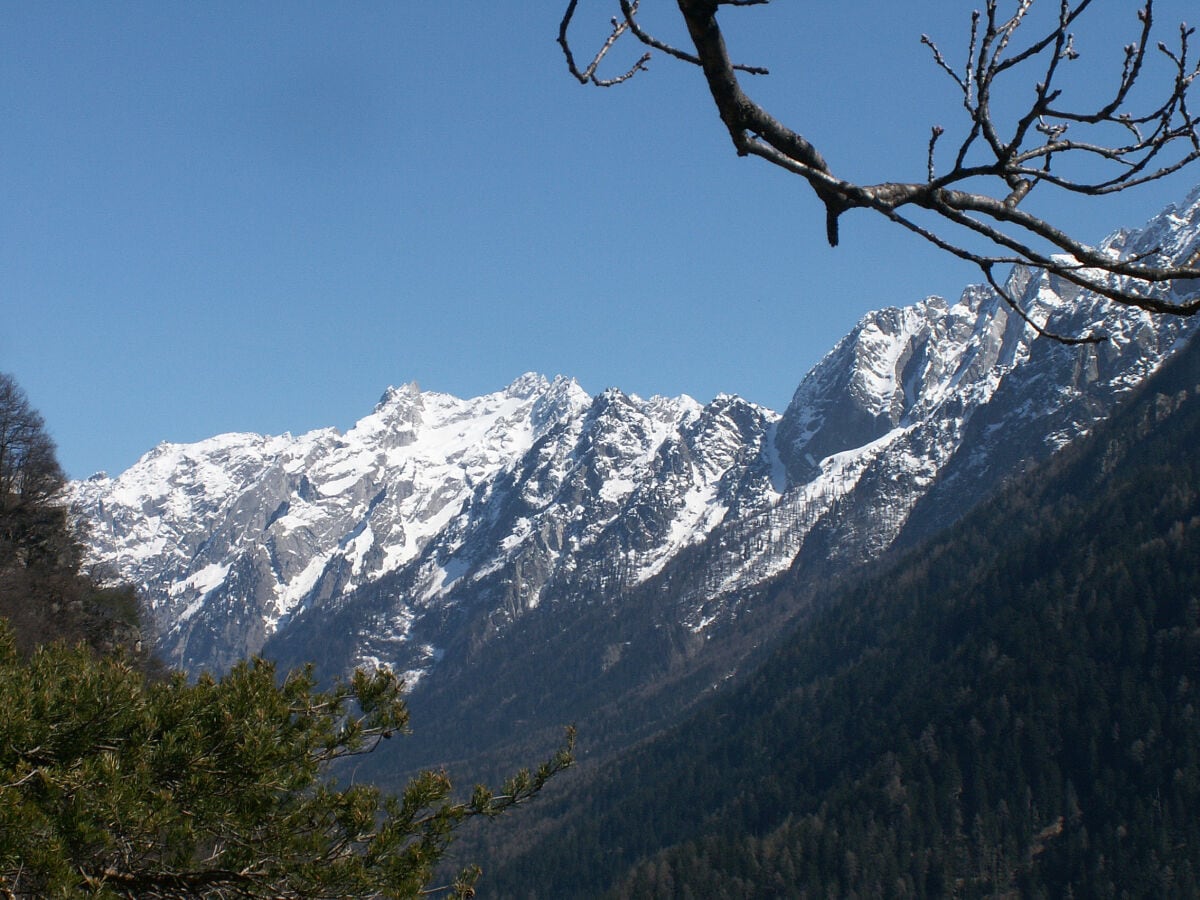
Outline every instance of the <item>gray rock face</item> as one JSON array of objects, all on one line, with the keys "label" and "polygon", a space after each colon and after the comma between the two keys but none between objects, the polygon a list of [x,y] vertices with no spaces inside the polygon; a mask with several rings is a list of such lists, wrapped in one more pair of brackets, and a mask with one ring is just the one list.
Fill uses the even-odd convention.
[{"label": "gray rock face", "polygon": [[[1191,332],[1188,323],[1112,307],[1044,276],[1017,270],[1008,285],[1034,319],[1066,334],[1102,329],[1111,339],[1100,346],[1068,347],[1038,336],[990,290],[972,286],[953,304],[939,298],[868,314],[803,380],[783,416],[730,395],[703,405],[687,397],[642,399],[613,389],[591,398],[571,380],[527,375],[495,394],[464,400],[407,386],[387,390],[375,409],[345,434],[329,429],[298,436],[223,435],[192,445],[160,445],[118,478],[95,478],[73,485],[75,507],[92,522],[91,553],[147,592],[166,657],[190,670],[219,669],[265,647],[287,659],[318,658],[330,668],[382,663],[406,671],[415,685],[457,669],[499,635],[512,634],[531,611],[552,609],[568,623],[580,608],[612,607],[650,585],[669,585],[671,616],[701,643],[716,623],[734,620],[746,598],[790,567],[829,573],[951,522],[989,489],[1092,427]],[[1118,234],[1105,244],[1113,252],[1189,255],[1200,245],[1200,194],[1137,231]],[[611,641],[595,657],[616,666],[624,645]]]}]

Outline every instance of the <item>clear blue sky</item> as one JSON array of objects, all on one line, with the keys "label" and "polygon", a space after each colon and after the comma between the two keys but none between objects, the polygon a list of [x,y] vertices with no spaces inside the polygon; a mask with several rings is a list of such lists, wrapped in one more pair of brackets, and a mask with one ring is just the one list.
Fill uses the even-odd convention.
[{"label": "clear blue sky", "polygon": [[[555,38],[563,2],[228,2],[0,2],[0,369],[14,374],[46,419],[70,476],[121,471],[161,440],[194,441],[226,430],[274,433],[353,424],[390,384],[409,382],[466,397],[498,389],[526,370],[573,376],[592,393],[612,385],[640,395],[689,393],[703,402],[726,391],[781,410],[804,374],[869,308],[907,304],[934,292],[953,297],[978,275],[864,212],[843,219],[843,247],[826,247],[820,207],[800,181],[755,161],[735,158],[696,70],[662,58],[621,89],[584,89],[568,77]],[[821,146],[837,173],[868,180],[920,177],[929,125],[962,123],[952,86],[918,42],[924,31],[961,53],[971,5],[961,2],[778,2],[726,13],[734,54],[773,70],[751,90]],[[1091,240],[1122,224],[1138,225],[1200,178],[1200,172],[1115,201],[1063,210]],[[1135,3],[1101,0],[1096,23],[1110,42],[1079,47],[1109,61],[1133,35]],[[645,25],[675,38],[673,3],[644,0]],[[1165,38],[1195,0],[1159,2]],[[601,31],[611,13],[601,0],[584,0],[580,14]]]}]

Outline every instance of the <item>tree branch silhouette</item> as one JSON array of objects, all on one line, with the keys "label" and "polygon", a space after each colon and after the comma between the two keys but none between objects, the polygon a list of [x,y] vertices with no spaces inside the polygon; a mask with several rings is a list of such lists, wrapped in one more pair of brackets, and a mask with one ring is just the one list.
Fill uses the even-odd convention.
[{"label": "tree branch silhouette", "polygon": [[[739,74],[766,75],[766,68],[733,63],[717,18],[721,7],[764,6],[772,0],[675,0],[695,52],[682,50],[655,38],[642,27],[640,0],[618,0],[609,36],[583,70],[576,64],[569,37],[580,0],[570,0],[560,23],[558,39],[571,74],[584,85],[615,86],[644,71],[656,51],[700,69],[738,156],[755,156],[805,179],[825,208],[827,242],[837,246],[841,216],[852,209],[871,209],[951,254],[978,266],[994,289],[1041,334],[1049,333],[1030,320],[996,275],[997,266],[1023,265],[1042,270],[1116,302],[1156,313],[1191,316],[1200,310],[1200,253],[1175,261],[1159,248],[1133,256],[1093,247],[1021,206],[1036,189],[1096,197],[1124,191],[1165,178],[1200,159],[1200,129],[1188,101],[1200,67],[1192,57],[1194,29],[1180,24],[1174,43],[1154,42],[1154,0],[1137,5],[1137,34],[1128,45],[1111,94],[1096,107],[1069,103],[1061,86],[1064,71],[1079,59],[1073,27],[1093,7],[1093,0],[1059,0],[1050,26],[1030,35],[1036,0],[986,0],[985,9],[972,13],[965,57],[956,67],[928,35],[920,39],[960,93],[968,127],[958,146],[942,152],[943,127],[931,128],[924,180],[858,184],[839,177],[815,145],[752,99],[742,87]],[[995,110],[1003,79],[1015,72],[1033,75],[1032,101],[1016,118],[1003,122]],[[632,37],[647,49],[631,67],[608,79],[598,75],[615,45]],[[1133,95],[1143,96],[1150,57],[1165,61],[1168,76],[1148,103],[1135,109]],[[1103,336],[1049,336],[1069,342],[1096,342]],[[917,221],[912,210],[932,213],[936,226]]]}]

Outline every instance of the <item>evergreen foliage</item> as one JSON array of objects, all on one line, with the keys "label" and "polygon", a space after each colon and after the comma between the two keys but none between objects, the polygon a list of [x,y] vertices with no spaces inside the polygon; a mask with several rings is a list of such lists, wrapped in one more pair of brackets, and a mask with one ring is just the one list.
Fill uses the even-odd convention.
[{"label": "evergreen foliage", "polygon": [[[293,672],[280,682],[272,665],[260,659],[240,664],[220,680],[205,676],[190,684],[182,674],[151,682],[121,657],[100,657],[84,647],[42,646],[25,661],[17,653],[10,627],[0,625],[0,841],[0,889],[9,897],[416,897],[427,889],[436,864],[457,828],[470,818],[494,816],[534,796],[551,776],[572,763],[570,742],[536,772],[522,771],[496,793],[479,786],[467,802],[452,801],[447,776],[430,771],[412,780],[399,797],[384,796],[377,788],[356,783],[340,789],[327,775],[334,761],[366,752],[408,725],[401,682],[388,671],[356,672],[352,680],[318,692],[310,669]],[[472,877],[469,873],[451,888],[468,894]]]},{"label": "evergreen foliage", "polygon": [[674,731],[600,772],[557,823],[556,834],[511,862],[497,881],[502,896],[735,897],[1196,896],[1200,891],[1200,700],[1200,466],[1193,451],[1200,439],[1200,351],[1190,348],[1094,436],[968,516],[952,532],[839,591],[748,681]]}]

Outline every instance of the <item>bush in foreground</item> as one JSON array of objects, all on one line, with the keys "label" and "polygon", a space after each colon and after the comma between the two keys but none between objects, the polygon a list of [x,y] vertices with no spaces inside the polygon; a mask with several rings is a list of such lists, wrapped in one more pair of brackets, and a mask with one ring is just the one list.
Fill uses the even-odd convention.
[{"label": "bush in foreground", "polygon": [[[369,784],[339,788],[328,773],[335,761],[367,752],[408,725],[401,681],[389,671],[362,672],[326,691],[317,691],[311,669],[295,671],[280,681],[271,663],[258,659],[240,664],[220,680],[205,676],[191,684],[182,674],[153,683],[123,658],[99,657],[85,647],[43,646],[24,661],[16,651],[12,630],[0,620],[0,847],[0,888],[7,896],[188,897],[413,897],[429,890],[435,867],[458,828],[470,818],[494,816],[534,796],[549,778],[571,764],[572,733],[559,751],[534,772],[521,771],[496,793],[478,786],[468,802],[453,802],[446,774],[427,772],[411,781],[400,796],[386,796]],[[469,895],[473,872],[442,890]]]}]

